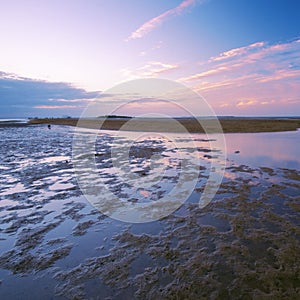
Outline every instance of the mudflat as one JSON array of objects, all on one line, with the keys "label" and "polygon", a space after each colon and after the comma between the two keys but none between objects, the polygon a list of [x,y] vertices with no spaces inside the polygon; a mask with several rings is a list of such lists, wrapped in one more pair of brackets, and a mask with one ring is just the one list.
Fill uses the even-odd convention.
[{"label": "mudflat", "polygon": [[[1,239],[0,262],[0,299],[7,299],[157,299],[298,299],[300,282],[298,276],[300,271],[299,254],[300,238],[299,217],[300,161],[297,151],[300,132],[255,134],[231,134],[226,135],[228,159],[223,180],[213,200],[203,208],[199,208],[199,201],[206,183],[213,159],[219,161],[222,149],[218,147],[218,140],[207,140],[204,135],[177,135],[177,148],[166,138],[154,134],[139,140],[132,140],[132,135],[125,132],[115,136],[108,132],[99,132],[95,145],[94,159],[98,172],[93,174],[87,166],[92,155],[72,156],[74,129],[68,126],[54,126],[49,131],[46,126],[8,127],[0,130],[1,176],[0,181],[0,221]],[[108,195],[99,183],[105,182],[107,188],[124,203],[140,204],[156,202],[170,192],[170,187],[177,187],[183,172],[190,176],[190,171],[182,168],[182,162],[184,158],[190,161],[199,178],[190,197],[175,211],[162,219],[149,223],[125,223],[108,217],[115,208],[107,204]],[[75,171],[95,187],[99,185],[101,210],[87,201],[78,183]],[[127,143],[132,145],[129,152],[130,176],[125,178],[121,168],[116,169],[111,158],[112,148],[122,152]],[[261,152],[263,144],[269,144],[274,151]],[[157,158],[151,166],[149,162],[155,154]],[[198,157],[200,161],[193,164],[193,157]],[[158,211],[147,211],[147,216]],[[75,169],[76,165],[82,165],[82,169]]]}]

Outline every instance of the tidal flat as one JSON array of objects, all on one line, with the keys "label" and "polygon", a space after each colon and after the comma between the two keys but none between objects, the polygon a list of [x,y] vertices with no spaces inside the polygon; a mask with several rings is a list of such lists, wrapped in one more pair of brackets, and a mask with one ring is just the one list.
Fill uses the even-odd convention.
[{"label": "tidal flat", "polygon": [[[218,160],[222,150],[218,148],[218,140],[208,140],[204,134],[192,134],[193,148],[184,134],[177,134],[180,141],[176,149],[163,135],[149,134],[134,143],[129,153],[130,171],[135,175],[132,182],[123,182],[114,170],[109,153],[112,147],[119,147],[131,141],[131,134],[116,137],[114,132],[103,131],[98,135],[94,156],[100,179],[125,202],[140,203],[155,201],[167,194],[178,181],[182,162],[179,153],[200,159],[198,181],[187,200],[173,213],[159,220],[146,223],[127,223],[113,219],[100,211],[87,201],[78,185],[75,174],[72,155],[73,127],[53,125],[50,131],[45,124],[0,128],[1,157],[0,172],[0,299],[7,299],[298,299],[300,292],[300,222],[299,218],[300,202],[300,184],[299,131],[271,133],[226,134],[227,156],[224,178],[213,200],[202,209],[198,204],[213,160]],[[149,177],[156,178],[157,174],[162,174],[154,185],[143,185]],[[84,175],[88,180],[93,180],[87,169]],[[150,160],[156,154],[155,164]],[[88,157],[81,157],[83,162]]]}]

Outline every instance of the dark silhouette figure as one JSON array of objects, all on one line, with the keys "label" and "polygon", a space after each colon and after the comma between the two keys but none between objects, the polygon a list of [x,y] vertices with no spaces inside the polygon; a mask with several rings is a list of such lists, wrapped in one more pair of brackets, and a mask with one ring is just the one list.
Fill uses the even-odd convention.
[{"label": "dark silhouette figure", "polygon": [[49,123],[48,125],[48,129],[51,129],[51,125]]}]

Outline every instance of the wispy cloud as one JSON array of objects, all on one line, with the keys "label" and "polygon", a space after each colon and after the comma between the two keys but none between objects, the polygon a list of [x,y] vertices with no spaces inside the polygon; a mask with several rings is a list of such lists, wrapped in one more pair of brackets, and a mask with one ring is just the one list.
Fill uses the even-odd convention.
[{"label": "wispy cloud", "polygon": [[128,69],[128,68],[121,70],[122,73],[126,80],[131,79],[150,77],[157,77],[162,74],[166,73],[178,68],[179,66],[176,64],[157,62],[149,62],[143,66],[135,69]]},{"label": "wispy cloud", "polygon": [[234,76],[238,75],[237,77],[243,76],[247,74],[257,74],[257,79],[261,78],[263,81],[275,80],[286,77],[291,77],[298,76],[297,72],[300,70],[300,40],[296,40],[291,42],[273,45],[268,45],[264,42],[259,42],[246,46],[229,50],[209,59],[207,63],[200,64],[206,68],[203,71],[186,77],[180,78],[180,81],[187,82],[201,80],[209,77],[222,75],[222,77],[232,78]]},{"label": "wispy cloud", "polygon": [[194,87],[198,92],[203,93],[201,92],[206,92],[212,90],[221,89],[223,90],[227,88],[234,87],[236,88],[245,85],[246,82],[250,82],[258,80],[257,79],[257,75],[255,74],[250,74],[246,75],[235,78],[220,79],[216,80],[214,77],[213,80],[209,81],[198,82]]},{"label": "wispy cloud", "polygon": [[161,48],[163,43],[164,42],[160,41],[159,42],[154,45],[154,46],[147,50],[144,50],[139,53],[139,56],[145,56],[154,51]]},{"label": "wispy cloud", "polygon": [[242,106],[257,105],[258,103],[259,102],[255,99],[252,99],[248,100],[243,100],[239,101],[236,105],[237,107]]},{"label": "wispy cloud", "polygon": [[196,80],[207,77],[211,76],[216,75],[223,72],[228,70],[228,68],[224,66],[220,66],[213,69],[212,69],[198,73],[197,74],[186,77],[180,78],[180,81],[187,82]]},{"label": "wispy cloud", "polygon": [[[217,110],[221,108],[227,110],[230,114],[230,109],[236,109],[245,111],[251,108],[253,114],[256,107],[260,111],[264,107],[266,113],[268,107],[271,108],[277,107],[280,113],[280,108],[286,111],[289,109],[290,113],[300,113],[299,109],[300,99],[300,39],[288,42],[270,45],[265,42],[259,42],[226,51],[216,56],[212,57],[205,63],[200,63],[201,70],[197,73],[180,78],[179,80],[191,86],[208,100]],[[292,99],[288,103],[286,99]]]},{"label": "wispy cloud", "polygon": [[182,14],[185,11],[190,7],[196,3],[202,2],[204,1],[190,0],[184,0],[177,6],[153,18],[146,22],[141,26],[133,32],[131,34],[127,39],[126,41],[141,38],[157,27],[159,26],[164,22],[170,17]]},{"label": "wispy cloud", "polygon": [[62,102],[73,103],[77,103],[90,102],[96,100],[93,98],[88,98],[72,99],[57,99],[53,98],[55,99],[49,98],[51,99],[48,99],[51,103],[52,101],[57,102]]},{"label": "wispy cloud", "polygon": [[70,105],[35,105],[37,106],[33,106],[33,108],[42,109],[67,109],[65,108],[69,109],[73,109],[78,108],[78,106]]},{"label": "wispy cloud", "polygon": [[259,79],[260,82],[264,82],[275,81],[284,79],[289,78],[295,78],[299,80],[300,78],[300,69],[298,70],[280,70],[276,71],[272,74],[268,76],[265,76]]},{"label": "wispy cloud", "polygon": [[213,57],[211,57],[210,62],[216,61],[220,61],[235,57],[243,55],[248,53],[252,50],[254,50],[254,51],[264,46],[266,44],[263,42],[256,42],[258,43],[254,43],[247,46],[236,48],[226,51],[222,53],[217,56]]}]

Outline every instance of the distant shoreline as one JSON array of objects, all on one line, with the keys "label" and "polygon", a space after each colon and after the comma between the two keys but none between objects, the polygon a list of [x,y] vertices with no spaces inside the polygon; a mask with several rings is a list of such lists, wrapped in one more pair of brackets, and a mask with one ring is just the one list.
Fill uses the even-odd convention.
[{"label": "distant shoreline", "polygon": [[[113,130],[140,131],[143,132],[179,132],[200,133],[204,133],[204,131],[198,120],[200,121],[208,133],[217,133],[221,131],[215,124],[213,119],[175,118],[174,119],[152,118],[93,118],[89,119],[69,118],[38,118],[29,120],[28,125],[45,124],[75,126],[86,128],[94,129]],[[224,133],[245,133],[268,132],[294,131],[300,128],[300,118],[294,118],[280,117],[276,118],[248,117],[220,117],[219,121],[222,127]]]}]

